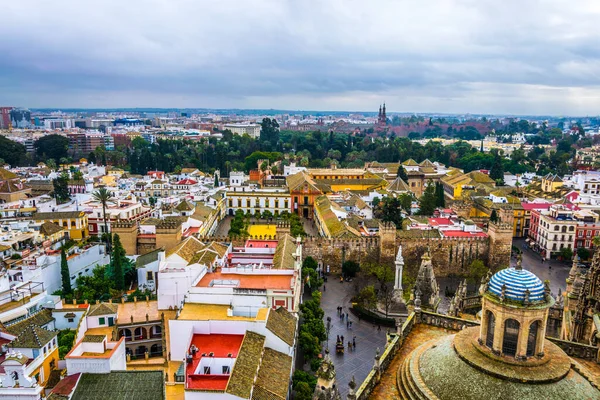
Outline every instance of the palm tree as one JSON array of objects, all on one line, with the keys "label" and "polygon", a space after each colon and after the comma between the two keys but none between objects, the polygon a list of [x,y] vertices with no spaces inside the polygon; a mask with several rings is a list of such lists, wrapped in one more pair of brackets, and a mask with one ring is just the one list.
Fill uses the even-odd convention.
[{"label": "palm tree", "polygon": [[104,229],[106,236],[107,247],[107,251],[110,255],[110,236],[108,233],[106,214],[106,208],[108,203],[113,201],[113,197],[109,190],[105,187],[101,187],[92,194],[94,200],[95,200],[102,204],[103,211]]}]

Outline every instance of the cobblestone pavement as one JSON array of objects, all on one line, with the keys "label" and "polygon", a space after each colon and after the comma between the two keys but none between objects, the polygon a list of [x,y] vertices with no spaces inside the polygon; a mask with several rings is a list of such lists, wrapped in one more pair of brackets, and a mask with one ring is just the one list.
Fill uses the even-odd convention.
[{"label": "cobblestone pavement", "polygon": [[218,226],[215,232],[215,236],[227,236],[229,232],[231,221],[234,218],[230,216],[226,216],[223,220],[220,221]]},{"label": "cobblestone pavement", "polygon": [[[325,324],[327,325],[326,317],[331,317],[331,326],[329,336],[329,350],[335,366],[337,383],[344,400],[348,390],[348,384],[353,375],[358,384],[362,383],[374,365],[374,358],[378,347],[382,353],[386,342],[386,328],[382,327],[378,331],[378,327],[364,321],[360,321],[350,313],[349,320],[353,322],[352,328],[348,329],[346,325],[346,319],[342,322],[336,310],[337,306],[343,306],[343,313],[348,313],[351,306],[350,300],[353,294],[354,285],[350,283],[340,283],[337,277],[330,275],[325,285],[326,289],[322,291],[322,307],[325,313]],[[335,353],[335,344],[337,335],[344,335],[345,345],[344,355]],[[348,341],[352,339],[356,335],[356,348],[353,352],[348,350]]]},{"label": "cobblestone pavement", "polygon": [[401,399],[397,388],[396,379],[398,369],[401,365],[407,355],[420,345],[430,340],[455,333],[444,329],[420,324],[415,326],[403,344],[401,349],[395,356],[388,368],[383,374],[381,380],[369,398],[375,400],[394,400]]}]

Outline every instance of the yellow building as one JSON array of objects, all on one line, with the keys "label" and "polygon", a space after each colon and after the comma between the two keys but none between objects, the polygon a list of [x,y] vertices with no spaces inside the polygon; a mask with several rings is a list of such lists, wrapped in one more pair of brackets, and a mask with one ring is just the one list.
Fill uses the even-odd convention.
[{"label": "yellow building", "polygon": [[58,332],[45,329],[39,325],[46,326],[49,320],[53,320],[50,311],[42,311],[34,316],[7,327],[8,333],[17,337],[9,344],[10,352],[21,353],[22,357],[17,359],[28,365],[32,364],[36,365],[28,374],[30,377],[35,378],[40,385],[45,385],[49,377],[52,370],[58,368],[59,355],[58,350]]},{"label": "yellow building", "polygon": [[498,217],[503,220],[512,219],[513,229],[513,237],[519,238],[525,236],[525,229],[526,213],[519,199],[515,196],[504,194],[499,191],[493,191],[489,196],[495,200],[493,202],[490,198],[480,197],[475,199],[469,215],[471,219],[484,218],[490,218],[494,209]]},{"label": "yellow building", "polygon": [[308,174],[316,184],[325,184],[331,188],[331,191],[336,192],[347,190],[352,191],[368,191],[381,189],[386,187],[388,183],[384,178],[372,172],[357,168],[355,169],[344,169],[332,168],[330,169],[308,169]]},{"label": "yellow building", "polygon": [[465,174],[453,174],[452,176],[448,176],[441,179],[444,189],[445,195],[452,200],[457,200],[461,198],[463,194],[463,190],[472,190],[482,186],[490,188],[494,188],[497,183],[486,174],[479,171],[473,171]]},{"label": "yellow building", "polygon": [[100,186],[106,186],[113,187],[117,186],[118,175],[105,175],[101,177],[100,178]]},{"label": "yellow building", "polygon": [[548,174],[542,178],[542,190],[545,192],[553,192],[560,187],[564,185],[563,180],[555,174],[550,173]]},{"label": "yellow building", "polygon": [[88,217],[86,213],[82,211],[66,211],[62,212],[50,212],[36,213],[33,217],[33,221],[52,222],[65,229],[68,233],[70,238],[76,240],[84,239],[89,236]]}]

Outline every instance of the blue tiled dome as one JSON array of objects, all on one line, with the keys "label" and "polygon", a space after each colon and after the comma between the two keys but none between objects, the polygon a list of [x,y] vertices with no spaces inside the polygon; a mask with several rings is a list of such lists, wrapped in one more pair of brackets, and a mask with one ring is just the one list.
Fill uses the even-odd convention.
[{"label": "blue tiled dome", "polygon": [[502,270],[493,275],[489,283],[488,291],[494,295],[501,296],[502,290],[502,286],[506,285],[505,297],[511,300],[524,302],[525,298],[525,292],[529,289],[529,302],[536,302],[545,301],[545,287],[541,280],[535,275],[529,271],[522,269],[516,269],[511,267]]}]

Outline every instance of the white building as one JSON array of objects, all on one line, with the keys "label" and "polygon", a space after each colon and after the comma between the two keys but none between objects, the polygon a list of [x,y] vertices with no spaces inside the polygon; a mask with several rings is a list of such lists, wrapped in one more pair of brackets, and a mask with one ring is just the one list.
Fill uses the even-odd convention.
[{"label": "white building", "polygon": [[234,123],[230,124],[225,124],[223,127],[224,130],[230,130],[233,134],[238,135],[242,135],[246,134],[255,139],[260,137],[261,126],[257,124],[243,123]]},{"label": "white building", "polygon": [[72,375],[78,373],[109,373],[112,371],[126,371],[126,363],[125,340],[124,336],[119,341],[109,341],[105,335],[85,335],[71,350],[65,357],[68,375]]},{"label": "white building", "polygon": [[243,173],[245,172],[239,171],[232,171],[230,174],[229,181],[229,185],[239,187],[243,185],[249,178],[248,176]]},{"label": "white building", "polygon": [[284,166],[284,176],[288,177],[286,176],[294,175],[299,172],[307,170],[307,168],[302,166],[297,166],[295,162],[291,162],[289,166]]},{"label": "white building", "polygon": [[244,213],[257,214],[262,213],[267,210],[274,215],[278,215],[285,211],[290,211],[289,200],[290,202],[289,191],[285,188],[262,188],[262,189],[247,187],[234,187],[229,188],[226,194],[226,206],[228,215],[234,215],[236,210],[241,209]]}]

